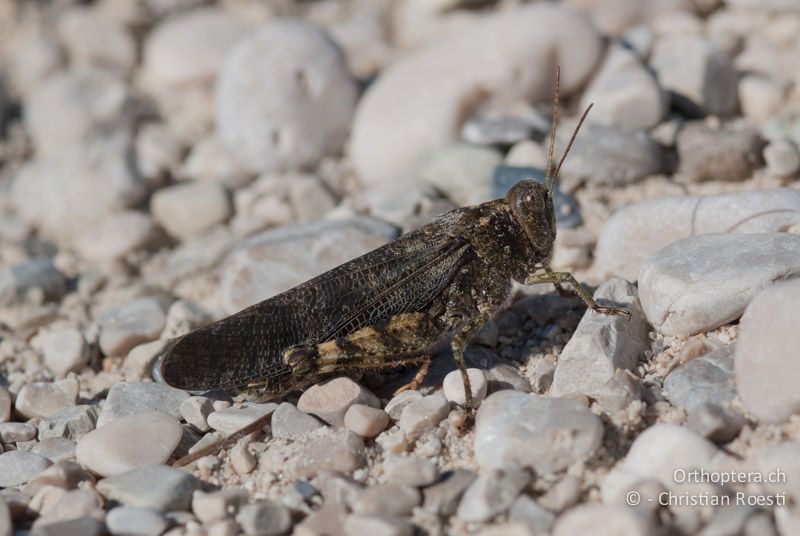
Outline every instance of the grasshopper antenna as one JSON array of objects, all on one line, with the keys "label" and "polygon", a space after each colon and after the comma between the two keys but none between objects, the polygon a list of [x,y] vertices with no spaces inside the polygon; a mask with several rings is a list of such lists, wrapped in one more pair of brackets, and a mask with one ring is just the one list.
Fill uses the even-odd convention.
[{"label": "grasshopper antenna", "polygon": [[593,106],[593,103],[590,103],[582,115],[572,135],[564,153],[560,160],[558,165],[556,168],[552,181],[551,190],[555,187],[559,172],[574,142],[581,127]]},{"label": "grasshopper antenna", "polygon": [[553,187],[555,184],[555,175],[550,175],[553,171],[553,159],[558,119],[560,87],[560,66],[556,66],[555,73],[555,90],[553,108],[551,127],[551,133],[549,146],[545,179],[545,185],[552,197]]}]

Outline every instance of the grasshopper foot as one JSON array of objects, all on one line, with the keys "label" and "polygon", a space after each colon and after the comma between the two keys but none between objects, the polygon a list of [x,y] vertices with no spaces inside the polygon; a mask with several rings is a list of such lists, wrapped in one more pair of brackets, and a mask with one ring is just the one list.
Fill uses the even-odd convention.
[{"label": "grasshopper foot", "polygon": [[621,307],[615,307],[601,306],[597,306],[592,309],[598,313],[609,315],[620,315],[625,316],[628,321],[631,317],[631,312],[627,308]]}]

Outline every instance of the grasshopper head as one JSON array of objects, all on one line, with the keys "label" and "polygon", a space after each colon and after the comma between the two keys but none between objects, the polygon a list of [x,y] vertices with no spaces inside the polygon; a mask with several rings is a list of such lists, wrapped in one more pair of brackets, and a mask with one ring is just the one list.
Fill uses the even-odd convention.
[{"label": "grasshopper head", "polygon": [[537,261],[549,260],[556,234],[556,227],[554,206],[551,191],[544,185],[534,181],[526,180],[518,183],[511,188],[506,196],[506,200],[515,217],[522,227],[533,248]]}]

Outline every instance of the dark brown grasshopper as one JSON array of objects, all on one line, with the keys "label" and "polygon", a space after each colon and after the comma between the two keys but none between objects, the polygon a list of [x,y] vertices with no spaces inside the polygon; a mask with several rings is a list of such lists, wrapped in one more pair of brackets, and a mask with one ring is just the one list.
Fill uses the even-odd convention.
[{"label": "dark brown grasshopper", "polygon": [[599,306],[570,273],[548,270],[556,232],[553,193],[561,166],[589,109],[584,113],[558,166],[553,170],[553,151],[558,111],[558,88],[557,84],[547,171],[544,184],[526,180],[515,185],[504,198],[451,211],[392,242],[252,307],[172,341],[165,353],[159,372],[166,383],[185,390],[235,389],[251,400],[267,400],[314,383],[333,373],[355,369],[376,369],[421,363],[438,342],[448,339],[464,383],[467,409],[472,410],[472,393],[464,362],[465,345],[489,318],[510,304],[514,281],[528,285],[538,283],[571,284],[580,298],[594,311],[609,314],[629,314],[625,309]]}]

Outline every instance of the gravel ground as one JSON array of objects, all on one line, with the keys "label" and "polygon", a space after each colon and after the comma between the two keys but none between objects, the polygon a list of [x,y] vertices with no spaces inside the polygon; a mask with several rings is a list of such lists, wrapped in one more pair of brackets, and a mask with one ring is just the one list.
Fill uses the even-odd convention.
[{"label": "gravel ground", "polygon": [[[119,0],[32,2],[0,0],[0,535],[131,535],[154,536],[483,534],[487,535],[800,534],[800,337],[800,39],[800,7],[782,0],[567,0],[560,2],[425,0]],[[545,163],[555,65],[561,68],[562,121],[556,144],[561,153],[584,106],[595,105],[561,173],[554,269],[572,271],[600,299],[627,305],[632,319],[599,315],[547,286],[518,288],[513,303],[484,327],[466,351],[474,398],[480,405],[473,426],[466,423],[463,386],[447,351],[436,357],[420,389],[394,394],[416,374],[412,368],[337,377],[270,403],[245,402],[222,391],[190,394],[151,380],[151,366],[169,340],[276,294],[381,245],[453,208],[499,197],[519,178],[540,176]],[[271,423],[220,452],[178,469],[173,462],[269,414]]]}]

